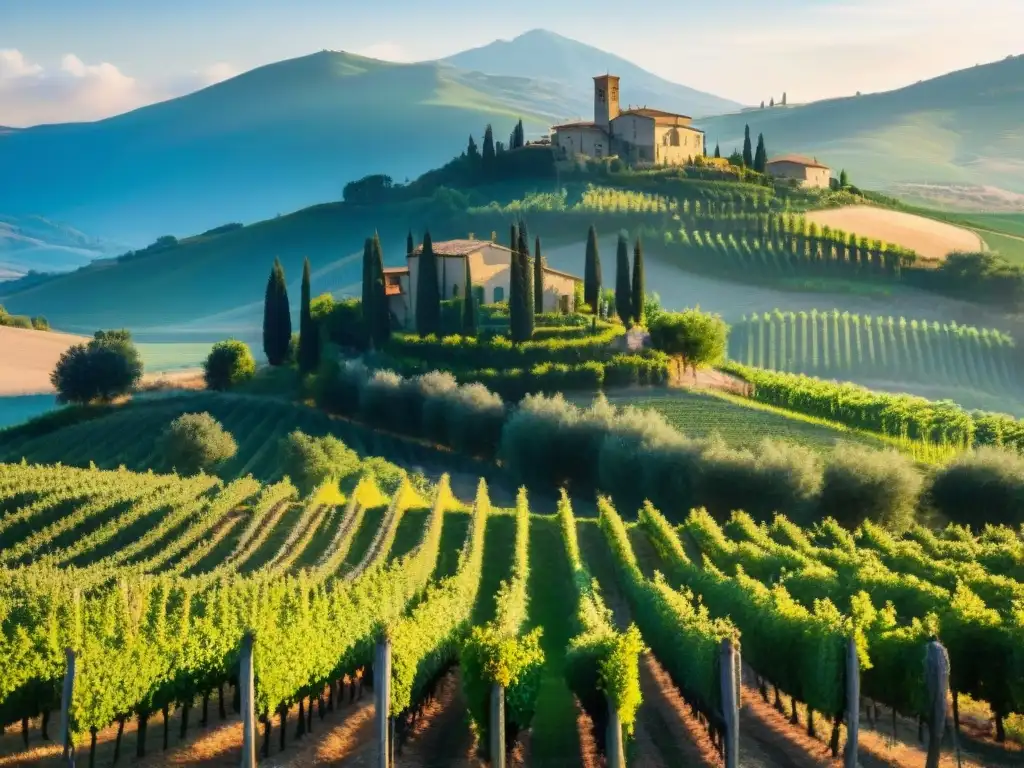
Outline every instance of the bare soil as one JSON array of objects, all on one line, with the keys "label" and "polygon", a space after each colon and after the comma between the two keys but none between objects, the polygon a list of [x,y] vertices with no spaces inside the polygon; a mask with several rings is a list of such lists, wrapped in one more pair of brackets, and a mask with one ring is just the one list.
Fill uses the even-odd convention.
[{"label": "bare soil", "polygon": [[807,214],[807,219],[821,226],[827,226],[863,237],[880,240],[914,250],[921,258],[940,261],[953,251],[977,252],[985,249],[982,240],[975,232],[959,227],[912,214],[867,206],[849,206],[841,208],[816,211]]}]

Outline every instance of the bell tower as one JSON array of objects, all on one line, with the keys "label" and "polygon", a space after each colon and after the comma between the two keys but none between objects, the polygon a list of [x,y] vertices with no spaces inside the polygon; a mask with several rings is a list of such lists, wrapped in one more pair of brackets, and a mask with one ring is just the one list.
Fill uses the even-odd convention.
[{"label": "bell tower", "polygon": [[607,74],[594,77],[594,124],[606,130],[610,130],[610,122],[620,114],[619,101],[619,77]]}]

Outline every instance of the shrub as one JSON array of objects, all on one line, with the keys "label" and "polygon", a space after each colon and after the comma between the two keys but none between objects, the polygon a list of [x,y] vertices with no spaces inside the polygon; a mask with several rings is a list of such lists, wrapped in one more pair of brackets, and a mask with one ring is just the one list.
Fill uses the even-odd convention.
[{"label": "shrub", "polygon": [[697,368],[712,365],[724,359],[727,347],[728,327],[720,316],[702,312],[698,309],[689,309],[681,313],[663,312],[654,316],[648,325],[654,347],[680,360],[684,371],[688,366],[695,372]]},{"label": "shrub", "polygon": [[48,322],[44,316],[37,316],[32,318],[31,319],[31,325],[34,330],[49,331],[50,327]]},{"label": "shrub", "polygon": [[909,459],[896,451],[880,451],[857,446],[841,444],[836,447],[826,462],[818,504],[819,516],[833,518],[849,529],[855,528],[866,519],[897,533],[902,533],[913,525],[916,506],[922,485],[922,479]]},{"label": "shrub", "polygon": [[399,488],[402,482],[407,476],[407,472],[402,468],[380,457],[369,457],[362,460],[362,470],[372,473],[378,488],[387,496],[392,496]]},{"label": "shrub", "polygon": [[372,426],[387,429],[405,434],[416,434],[418,425],[409,424],[406,419],[404,379],[393,371],[387,370],[378,370],[368,379],[360,392],[359,411],[361,418]]},{"label": "shrub", "polygon": [[577,409],[568,403],[560,393],[551,398],[540,395],[530,395],[523,399],[506,423],[502,431],[499,455],[505,466],[516,479],[524,484],[552,488],[558,487],[564,481],[561,468],[566,442],[562,439],[575,422]]},{"label": "shrub", "polygon": [[51,382],[57,391],[59,403],[69,402],[83,404],[95,401],[108,402],[116,397],[131,392],[142,377],[143,365],[128,331],[98,331],[88,344],[73,345],[62,354],[51,376]]},{"label": "shrub", "polygon": [[443,442],[444,433],[443,410],[433,406],[445,395],[455,390],[458,385],[454,376],[448,372],[434,371],[404,381],[402,387],[405,414],[404,418],[406,426],[402,431],[408,434],[418,435],[433,439],[437,442]]},{"label": "shrub", "polygon": [[317,404],[331,412],[350,416],[358,413],[360,409],[360,399],[362,390],[371,375],[363,363],[357,360],[340,361],[336,349],[332,345],[326,349],[323,355],[313,383],[314,398]]},{"label": "shrub", "polygon": [[290,477],[300,491],[307,494],[326,482],[330,481],[337,482],[360,469],[360,462],[357,454],[332,435],[321,437],[312,437],[299,430],[295,430],[282,440],[280,446],[282,468],[285,474]]},{"label": "shrub", "polygon": [[255,361],[248,346],[243,342],[236,340],[228,340],[214,344],[204,364],[204,376],[207,388],[215,390],[227,390],[253,378],[256,369]]},{"label": "shrub", "polygon": [[480,384],[466,384],[445,397],[447,416],[448,444],[455,450],[468,455],[492,460],[497,453],[506,417],[506,410],[501,397]]},{"label": "shrub", "polygon": [[603,384],[606,388],[666,384],[669,378],[669,357],[663,353],[658,352],[650,355],[617,355],[607,362],[604,367],[604,379]]},{"label": "shrub", "polygon": [[209,471],[219,464],[233,457],[237,452],[237,444],[232,435],[225,430],[222,425],[207,412],[201,413],[186,413],[173,420],[164,431],[159,442],[161,451],[168,466],[183,474],[195,474],[201,471]]},{"label": "shrub", "polygon": [[1013,526],[1024,524],[1024,457],[1012,452],[989,447],[985,447],[962,455],[935,474],[928,492],[930,506],[953,523],[965,524],[980,528],[982,523],[1003,524]]}]

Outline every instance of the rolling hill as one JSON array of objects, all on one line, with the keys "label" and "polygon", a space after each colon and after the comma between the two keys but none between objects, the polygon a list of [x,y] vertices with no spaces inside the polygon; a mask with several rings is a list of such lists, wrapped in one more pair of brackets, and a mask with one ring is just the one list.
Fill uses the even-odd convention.
[{"label": "rolling hill", "polygon": [[847,168],[854,184],[883,187],[899,182],[993,185],[1024,193],[1024,55],[955,72],[893,91],[816,102],[805,105],[751,110],[696,121],[706,133],[710,147],[720,140],[723,155],[742,145],[744,125],[748,123],[754,136],[763,131],[770,156],[792,151],[814,156],[836,169]]},{"label": "rolling hill", "polygon": [[61,272],[73,270],[98,258],[113,255],[124,248],[90,237],[70,227],[52,222],[39,216],[17,217],[0,215],[0,281],[19,278],[31,271],[46,272]]},{"label": "rolling hill", "polygon": [[515,75],[554,85],[562,92],[567,110],[562,112],[563,116],[588,116],[593,114],[593,76],[608,72],[621,76],[621,100],[623,104],[647,105],[697,116],[719,114],[740,109],[739,103],[665,80],[620,57],[546,30],[536,29],[520,35],[509,41],[501,40],[453,55],[444,60],[462,69],[493,75]]},{"label": "rolling hill", "polygon": [[93,123],[45,125],[0,135],[0,168],[4,168],[4,183],[0,187],[0,211],[13,216],[41,213],[50,218],[70,221],[90,232],[140,246],[163,234],[198,232],[227,222],[259,220],[339,197],[344,183],[370,173],[387,173],[401,180],[442,164],[463,149],[470,131],[480,137],[486,124],[493,122],[497,137],[505,137],[521,116],[529,133],[544,131],[557,116],[559,96],[552,87],[513,78],[468,75],[445,63],[395,64],[338,52],[323,52],[262,67],[189,95]]}]

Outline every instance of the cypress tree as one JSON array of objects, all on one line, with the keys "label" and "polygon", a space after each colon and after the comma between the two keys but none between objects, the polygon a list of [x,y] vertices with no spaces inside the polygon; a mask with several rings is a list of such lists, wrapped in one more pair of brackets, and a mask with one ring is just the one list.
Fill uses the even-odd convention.
[{"label": "cypress tree", "polygon": [[284,270],[278,258],[276,259],[269,278],[265,296],[263,336],[264,351],[271,366],[279,366],[287,362],[288,348],[291,337],[291,321]]},{"label": "cypress tree", "polygon": [[788,93],[784,92],[782,98],[781,104],[784,106],[788,105],[787,104],[787,94]]},{"label": "cypress tree", "polygon": [[522,316],[522,310],[523,306],[521,297],[522,285],[519,276],[520,266],[519,233],[517,226],[513,223],[510,227],[510,252],[508,300],[510,324],[510,336],[513,341],[520,340],[523,334],[524,320]]},{"label": "cypress tree", "polygon": [[645,319],[644,312],[645,276],[643,251],[641,239],[638,235],[634,248],[634,254],[632,278],[632,299],[631,303],[632,317],[635,324],[643,325]]},{"label": "cypress tree", "polygon": [[539,314],[543,313],[544,280],[543,263],[540,240],[538,235],[535,240],[535,253],[533,267],[533,287],[534,309],[535,314]]},{"label": "cypress tree", "polygon": [[631,304],[632,300],[630,280],[630,269],[628,249],[628,242],[624,233],[620,233],[617,248],[616,273],[615,303],[616,313],[624,325],[628,326],[632,313]]},{"label": "cypress tree", "polygon": [[743,147],[743,165],[748,168],[752,168],[754,159],[749,124],[745,126],[745,135]]},{"label": "cypress tree", "polygon": [[465,287],[463,299],[462,326],[463,334],[469,336],[475,336],[477,328],[476,319],[476,308],[472,282],[469,256],[465,257]]},{"label": "cypress tree", "polygon": [[488,124],[485,130],[482,151],[482,163],[485,169],[492,168],[495,158],[496,150],[493,135],[493,131],[492,126]]},{"label": "cypress tree", "polygon": [[372,321],[373,290],[374,274],[372,256],[372,238],[365,238],[362,265],[361,302],[361,311],[364,327],[368,334]]},{"label": "cypress tree", "polygon": [[419,258],[416,292],[416,305],[415,316],[417,333],[421,336],[440,333],[440,295],[438,281],[437,261],[433,249],[429,230],[424,236],[422,249]]},{"label": "cypress tree", "polygon": [[584,276],[584,302],[591,307],[592,312],[596,315],[599,310],[600,293],[602,285],[602,276],[597,237],[595,228],[592,224],[588,232]]},{"label": "cypress tree", "polygon": [[535,324],[535,308],[533,294],[533,285],[531,277],[528,237],[525,226],[521,222],[519,232],[519,241],[518,246],[519,256],[518,279],[521,286],[519,296],[521,304],[522,328],[522,341],[532,338]]},{"label": "cypress tree", "polygon": [[391,330],[390,316],[383,267],[383,255],[379,236],[375,233],[372,243],[372,265],[373,279],[371,323],[369,330],[372,343],[375,349],[383,348],[389,339]]},{"label": "cypress tree", "polygon": [[407,237],[407,257],[412,255],[415,249],[414,243],[414,239],[411,231],[409,231]]},{"label": "cypress tree", "polygon": [[308,257],[304,261],[303,273],[301,287],[300,310],[300,333],[298,355],[298,364],[300,372],[309,373],[316,369],[319,364],[319,349],[318,329],[311,316],[310,306],[311,298],[310,279],[310,263]]},{"label": "cypress tree", "polygon": [[716,145],[714,155],[715,158],[721,158],[721,155],[720,146],[717,142]]},{"label": "cypress tree", "polygon": [[766,173],[767,157],[766,146],[765,148],[763,133],[760,133],[758,139],[757,147],[754,159],[754,170],[760,173]]},{"label": "cypress tree", "polygon": [[769,106],[773,108],[775,105],[774,97],[771,97]]}]

